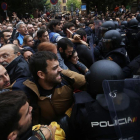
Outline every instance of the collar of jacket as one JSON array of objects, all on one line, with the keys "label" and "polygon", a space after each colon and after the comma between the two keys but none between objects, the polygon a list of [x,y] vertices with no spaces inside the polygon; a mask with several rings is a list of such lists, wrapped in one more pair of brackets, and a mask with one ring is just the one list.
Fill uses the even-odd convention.
[{"label": "collar of jacket", "polygon": [[8,72],[9,73],[12,68],[13,70],[13,67],[16,67],[14,66],[18,64],[20,59],[25,59],[21,56],[23,55],[21,55],[17,57],[6,67],[6,69]]},{"label": "collar of jacket", "polygon": [[37,85],[33,82],[28,79],[29,80],[24,81],[23,84],[33,91],[34,93],[35,91],[35,93],[38,97],[40,100],[43,100],[49,97],[40,96],[40,95]]}]

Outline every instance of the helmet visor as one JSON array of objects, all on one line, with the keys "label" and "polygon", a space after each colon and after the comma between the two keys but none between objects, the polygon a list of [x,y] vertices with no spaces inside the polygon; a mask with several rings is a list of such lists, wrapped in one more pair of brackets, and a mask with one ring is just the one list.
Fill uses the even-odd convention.
[{"label": "helmet visor", "polygon": [[102,51],[105,53],[109,52],[110,50],[111,52],[112,46],[112,40],[110,39],[102,39],[103,44]]}]

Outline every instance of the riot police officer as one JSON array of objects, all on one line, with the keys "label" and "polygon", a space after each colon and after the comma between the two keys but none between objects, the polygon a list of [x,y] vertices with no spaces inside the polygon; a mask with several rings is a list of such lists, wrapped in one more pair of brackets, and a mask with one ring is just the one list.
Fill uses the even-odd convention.
[{"label": "riot police officer", "polygon": [[[123,86],[118,84],[113,84],[113,89],[116,89],[107,94],[115,100],[116,98],[117,105],[116,110],[111,112],[112,113],[119,112],[118,120],[118,124],[117,122],[117,118],[113,118],[113,121],[111,118],[109,111],[109,107],[105,97],[106,96],[102,94],[103,92],[102,83],[104,79],[109,80],[118,80],[123,79],[123,73],[121,67],[114,62],[106,60],[101,60],[97,62],[95,62],[90,68],[90,72],[86,75],[86,79],[88,83],[87,90],[88,88],[88,93],[86,92],[76,93],[75,96],[75,104],[72,111],[71,120],[71,127],[74,131],[75,140],[95,140],[93,139],[100,140],[117,140],[120,138],[117,134],[115,130],[116,126],[121,127],[121,131],[124,132],[124,137],[128,139],[129,138],[132,140],[133,136],[135,133],[135,131],[138,135],[140,129],[138,124],[137,126],[136,119],[133,123],[133,119],[132,116],[134,117],[138,117],[139,119],[140,114],[138,110],[139,110],[140,104],[138,96],[132,92],[133,94],[128,95],[124,93],[124,94],[119,95],[118,92],[122,92]],[[128,84],[126,90],[130,92]],[[133,107],[133,112],[129,112],[130,108],[132,109]],[[130,132],[129,128],[133,128]],[[139,139],[135,139],[133,140],[137,140]]]},{"label": "riot police officer", "polygon": [[120,66],[123,68],[124,67],[127,65],[128,65],[129,61],[129,59],[127,55],[127,53],[125,49],[125,48],[120,46],[122,40],[121,36],[119,32],[115,30],[109,30],[111,31],[107,31],[104,35],[102,39],[103,44],[102,49],[102,53],[105,59],[107,59],[115,62]]},{"label": "riot police officer", "polygon": [[104,55],[103,57],[101,49],[103,45],[101,40],[105,32],[109,31],[110,30],[115,30],[116,28],[116,27],[113,21],[107,21],[105,22],[104,22],[100,28],[100,32],[99,36],[100,40],[98,44],[94,49],[94,55],[95,61],[101,60],[104,59]]},{"label": "riot police officer", "polygon": [[138,36],[138,21],[135,19],[133,19],[128,22],[128,26],[126,34],[127,38],[126,48],[128,53],[128,55],[130,59],[131,60],[132,60],[137,56],[140,54],[140,48]]},{"label": "riot police officer", "polygon": [[[120,32],[122,38],[122,42],[125,44],[123,45],[126,45],[127,37],[126,36],[127,22],[128,21],[122,21],[121,24],[119,32]],[[126,47],[127,46],[125,46],[125,47]]]}]

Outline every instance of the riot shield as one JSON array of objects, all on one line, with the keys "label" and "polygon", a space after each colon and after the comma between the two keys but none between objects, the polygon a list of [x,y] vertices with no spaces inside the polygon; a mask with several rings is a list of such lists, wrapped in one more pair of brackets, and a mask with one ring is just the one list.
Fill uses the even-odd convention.
[{"label": "riot shield", "polygon": [[106,99],[108,106],[108,107],[113,124],[113,125],[115,128],[116,133],[119,139],[120,140],[140,140],[140,80],[132,79],[128,79],[124,80],[107,80],[103,81],[103,88]]}]

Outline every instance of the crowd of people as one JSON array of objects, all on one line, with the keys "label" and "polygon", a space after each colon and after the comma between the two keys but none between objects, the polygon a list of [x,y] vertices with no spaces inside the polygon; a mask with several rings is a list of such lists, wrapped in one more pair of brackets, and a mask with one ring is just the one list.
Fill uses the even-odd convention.
[{"label": "crowd of people", "polygon": [[[0,139],[5,140],[65,140],[91,140],[95,139],[106,140],[116,140],[120,138],[116,132],[115,126],[117,123],[112,121],[109,111],[107,102],[103,91],[102,82],[105,80],[120,80],[136,78],[139,79],[140,57],[140,12],[132,13],[123,9],[111,12],[107,10],[106,14],[96,12],[88,15],[79,15],[79,13],[73,16],[64,15],[53,17],[49,14],[43,14],[36,18],[18,18],[17,14],[13,12],[12,20],[7,19],[0,23],[0,113]],[[128,110],[132,105],[135,108],[129,117],[137,117],[138,122],[123,124],[123,128],[127,129],[133,127],[133,131],[125,133],[123,138],[140,140],[139,127],[139,113],[137,110],[140,106],[139,96],[135,94],[125,95],[125,98],[119,101],[117,110],[126,114],[120,118],[125,118],[129,116]],[[105,121],[107,125],[105,126]]]}]

